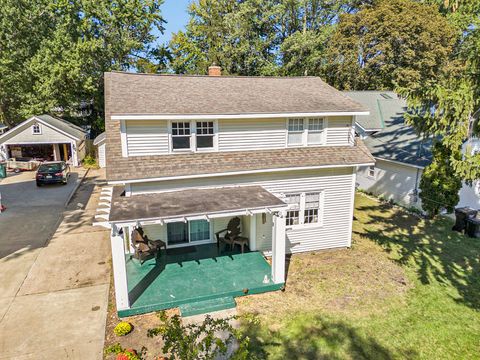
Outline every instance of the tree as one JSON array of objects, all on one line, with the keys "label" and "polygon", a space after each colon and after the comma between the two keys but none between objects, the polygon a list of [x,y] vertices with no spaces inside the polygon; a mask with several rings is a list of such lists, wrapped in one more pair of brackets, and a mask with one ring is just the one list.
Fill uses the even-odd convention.
[{"label": "tree", "polygon": [[419,185],[420,191],[419,195],[422,201],[422,208],[427,212],[430,217],[436,216],[443,207],[449,212],[452,212],[459,201],[459,192],[462,186],[461,178],[456,175],[451,163],[450,159],[452,152],[440,142],[435,142],[432,148],[432,154],[433,158],[431,163],[425,168]]},{"label": "tree", "polygon": [[91,123],[97,120],[96,125],[101,128],[103,116],[103,71],[127,69],[135,65],[138,58],[150,56],[150,45],[154,38],[151,32],[153,28],[163,29],[163,20],[160,14],[160,6],[163,0],[101,0],[91,1],[83,0],[61,1],[37,0],[4,0],[0,6],[0,111],[0,120],[12,125],[36,113],[49,112],[75,119],[86,115],[86,122]]},{"label": "tree", "polygon": [[469,138],[480,133],[478,117],[474,118],[480,107],[480,4],[477,0],[468,0],[460,2],[451,2],[434,0],[438,5],[458,34],[458,39],[450,61],[450,65],[441,71],[438,76],[414,88],[400,88],[402,95],[408,99],[408,106],[412,109],[411,114],[407,116],[407,121],[415,127],[419,133],[440,138],[444,147],[449,148],[451,165],[457,175],[468,182],[480,179],[480,155],[460,154],[462,146]]},{"label": "tree", "polygon": [[324,74],[330,84],[341,89],[368,90],[393,89],[400,87],[416,88],[436,76],[448,61],[456,39],[456,31],[438,11],[436,6],[419,3],[409,0],[379,0],[370,5],[364,6],[358,13],[342,15],[329,44],[327,60],[329,64],[324,67]]}]

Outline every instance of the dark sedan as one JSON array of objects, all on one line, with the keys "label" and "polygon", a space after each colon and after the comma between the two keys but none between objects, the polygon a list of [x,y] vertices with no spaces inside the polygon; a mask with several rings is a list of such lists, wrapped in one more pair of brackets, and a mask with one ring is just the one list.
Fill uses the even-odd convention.
[{"label": "dark sedan", "polygon": [[36,185],[40,186],[44,184],[56,183],[67,184],[70,174],[70,170],[69,165],[62,161],[63,162],[46,162],[41,164],[37,170],[36,177]]}]

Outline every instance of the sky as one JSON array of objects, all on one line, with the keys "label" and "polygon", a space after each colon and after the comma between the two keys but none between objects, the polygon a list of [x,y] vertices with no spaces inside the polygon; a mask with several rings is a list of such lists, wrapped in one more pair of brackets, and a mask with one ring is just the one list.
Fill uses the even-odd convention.
[{"label": "sky", "polygon": [[161,7],[161,11],[163,18],[168,22],[164,25],[165,29],[164,34],[156,33],[159,38],[157,42],[161,44],[168,42],[171,38],[172,33],[182,30],[187,23],[188,19],[187,7],[191,0],[165,0]]}]

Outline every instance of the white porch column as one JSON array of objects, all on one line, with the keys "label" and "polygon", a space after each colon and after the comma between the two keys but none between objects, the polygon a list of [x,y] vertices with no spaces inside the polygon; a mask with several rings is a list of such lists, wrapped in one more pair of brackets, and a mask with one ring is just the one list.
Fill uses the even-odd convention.
[{"label": "white porch column", "polygon": [[117,311],[128,309],[130,308],[128,293],[127,279],[126,266],[125,251],[124,246],[124,240],[122,236],[118,234],[114,225],[111,232],[111,243],[112,259],[114,280],[115,292]]},{"label": "white porch column", "polygon": [[73,166],[78,167],[79,165],[78,161],[77,152],[76,144],[73,142],[70,143],[71,153],[71,157]]},{"label": "white porch column", "polygon": [[60,144],[57,143],[53,144],[54,157],[54,161],[61,161],[60,150],[59,145]]},{"label": "white porch column", "polygon": [[251,251],[255,251],[257,250],[256,237],[256,219],[257,215],[256,214],[252,214],[249,219],[250,223],[250,232],[249,236],[250,240],[250,249]]},{"label": "white porch column", "polygon": [[285,266],[286,244],[286,218],[285,220],[286,213],[282,211],[275,214],[273,214],[273,225],[272,248],[272,278],[274,283],[285,283]]}]

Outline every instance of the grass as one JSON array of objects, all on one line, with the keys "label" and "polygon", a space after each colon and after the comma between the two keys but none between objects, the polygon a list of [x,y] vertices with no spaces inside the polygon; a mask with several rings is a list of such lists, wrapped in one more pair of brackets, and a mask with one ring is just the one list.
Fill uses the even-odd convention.
[{"label": "grass", "polygon": [[252,321],[244,321],[244,330],[250,336],[252,352],[259,358],[284,359],[478,359],[480,351],[480,240],[469,238],[451,231],[452,221],[444,218],[433,221],[426,221],[388,204],[382,204],[362,194],[357,194],[352,249],[321,253],[296,255],[291,258],[285,293],[269,293],[239,299],[239,311]]}]

